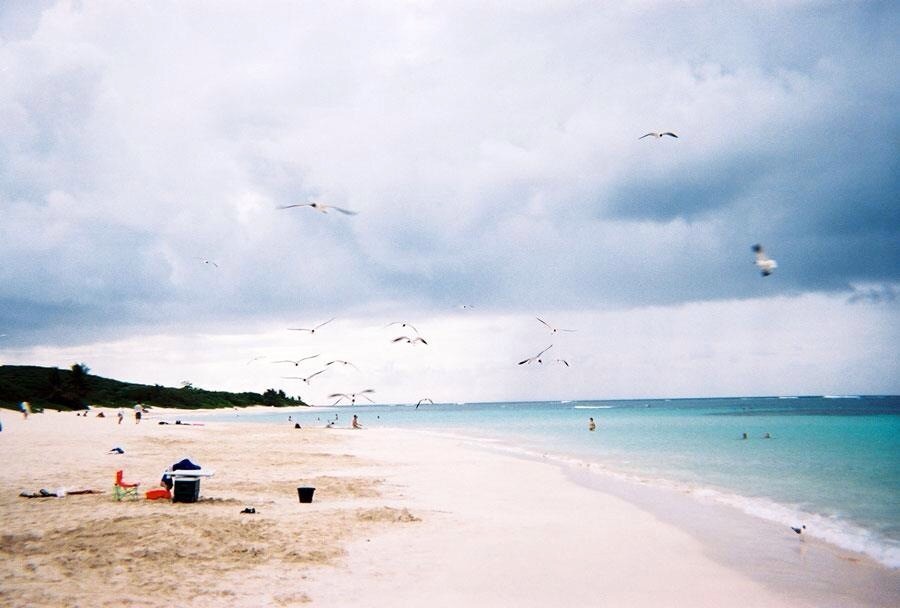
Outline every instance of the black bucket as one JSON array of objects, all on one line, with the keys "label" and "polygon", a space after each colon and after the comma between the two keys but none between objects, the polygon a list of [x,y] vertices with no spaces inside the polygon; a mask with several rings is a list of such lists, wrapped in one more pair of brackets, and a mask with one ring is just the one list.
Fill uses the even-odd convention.
[{"label": "black bucket", "polygon": [[311,503],[313,499],[313,496],[315,489],[314,487],[298,487],[297,490],[300,503]]}]

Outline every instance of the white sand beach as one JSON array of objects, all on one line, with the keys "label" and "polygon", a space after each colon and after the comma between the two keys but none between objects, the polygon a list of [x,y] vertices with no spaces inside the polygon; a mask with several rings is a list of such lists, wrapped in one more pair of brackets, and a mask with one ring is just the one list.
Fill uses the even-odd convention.
[{"label": "white sand beach", "polygon": [[[22,417],[3,410],[0,438],[0,516],[5,525],[0,543],[0,606],[725,606],[890,606],[900,597],[896,574],[857,556],[843,556],[814,544],[786,549],[778,567],[791,575],[769,581],[752,555],[736,560],[732,556],[755,550],[752,542],[722,550],[686,526],[615,494],[580,482],[558,465],[503,454],[460,439],[402,430],[295,429],[291,423],[276,424],[207,422],[201,426],[160,425],[154,412],[137,425],[129,416],[120,426],[111,410],[104,419],[51,412]],[[201,482],[199,503],[140,500],[116,502],[111,491],[115,470],[123,468],[126,481],[141,481],[141,491],[155,488],[165,467],[185,457],[216,473]],[[49,498],[22,498],[20,492],[93,489],[102,493]],[[835,566],[827,584],[794,585],[791,581],[821,580],[803,569]],[[317,488],[312,504],[299,504],[296,487],[308,485]],[[112,447],[121,447],[125,454],[108,454]],[[256,514],[240,513],[246,507],[255,507]]]}]

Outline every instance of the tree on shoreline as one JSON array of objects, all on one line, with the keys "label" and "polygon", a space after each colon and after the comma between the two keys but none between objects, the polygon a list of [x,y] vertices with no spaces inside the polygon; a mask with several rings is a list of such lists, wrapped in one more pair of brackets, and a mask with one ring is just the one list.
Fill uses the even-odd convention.
[{"label": "tree on shoreline", "polygon": [[136,402],[159,408],[171,407],[202,409],[243,407],[263,404],[277,407],[286,406],[307,405],[298,398],[288,397],[283,390],[270,389],[264,394],[253,392],[242,392],[210,391],[191,386],[187,389],[123,382],[90,374],[90,368],[85,363],[77,363],[67,370],[53,367],[0,365],[0,407],[15,409],[21,401],[30,401],[37,411],[45,407],[63,410],[84,410],[88,403],[112,407],[133,407]]}]

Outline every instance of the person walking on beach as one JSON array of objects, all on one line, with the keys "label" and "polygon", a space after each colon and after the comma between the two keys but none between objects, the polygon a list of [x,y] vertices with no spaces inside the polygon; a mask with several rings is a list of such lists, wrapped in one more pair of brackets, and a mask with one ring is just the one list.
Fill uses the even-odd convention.
[{"label": "person walking on beach", "polygon": [[134,407],[135,416],[135,420],[136,424],[139,424],[141,420],[142,416],[142,405],[137,403]]},{"label": "person walking on beach", "polygon": [[123,421],[124,416],[121,407],[118,411],[117,416],[118,420],[118,424],[121,425]]},{"label": "person walking on beach", "polygon": [[356,414],[353,415],[352,424],[352,428],[356,429],[360,429],[363,428],[359,422]]},{"label": "person walking on beach", "polygon": [[30,412],[30,406],[29,402],[25,401],[24,401],[20,403],[20,409],[23,415],[23,419],[27,419]]},{"label": "person walking on beach", "polygon": [[593,418],[591,417],[590,416],[588,427],[589,431],[595,431],[596,427],[596,425]]}]

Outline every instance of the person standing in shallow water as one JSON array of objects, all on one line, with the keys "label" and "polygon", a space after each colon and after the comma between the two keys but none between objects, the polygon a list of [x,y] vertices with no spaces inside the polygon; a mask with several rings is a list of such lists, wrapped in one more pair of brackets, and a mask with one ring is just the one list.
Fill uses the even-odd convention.
[{"label": "person standing in shallow water", "polygon": [[360,429],[363,427],[359,424],[358,420],[357,415],[354,414],[352,420],[352,428],[356,429]]},{"label": "person standing in shallow water", "polygon": [[595,431],[596,427],[596,425],[593,418],[591,417],[590,416],[588,427],[589,431]]}]

